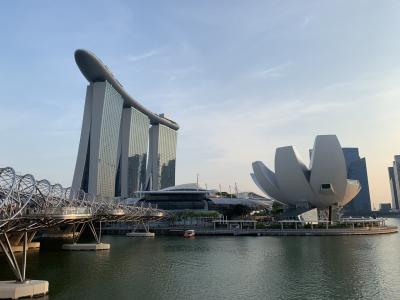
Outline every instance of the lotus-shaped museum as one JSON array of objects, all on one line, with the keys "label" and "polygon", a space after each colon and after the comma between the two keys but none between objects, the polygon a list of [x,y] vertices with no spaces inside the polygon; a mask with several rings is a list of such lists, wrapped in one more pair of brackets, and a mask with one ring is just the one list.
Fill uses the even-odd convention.
[{"label": "lotus-shaped museum", "polygon": [[253,172],[251,176],[258,187],[267,195],[278,201],[293,207],[303,206],[314,207],[320,209],[324,209],[330,206],[335,206],[342,207],[352,200],[359,192],[361,188],[359,181],[347,179],[347,170],[344,155],[340,143],[335,135],[320,135],[316,137],[313,149],[311,153],[311,159],[309,168],[301,159],[293,146],[280,147],[276,149],[275,160],[275,173],[271,170],[260,161],[252,162]]}]

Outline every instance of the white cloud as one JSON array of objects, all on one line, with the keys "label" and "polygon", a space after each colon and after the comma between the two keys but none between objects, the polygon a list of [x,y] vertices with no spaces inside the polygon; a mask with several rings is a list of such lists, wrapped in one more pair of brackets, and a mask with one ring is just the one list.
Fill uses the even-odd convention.
[{"label": "white cloud", "polygon": [[130,55],[128,56],[128,60],[131,62],[136,62],[140,61],[156,56],[160,55],[163,52],[159,49],[155,49],[157,50],[151,50],[141,54],[137,55]]},{"label": "white cloud", "polygon": [[[388,126],[389,131],[383,132],[379,130],[379,125],[395,118],[400,108],[397,104],[400,91],[394,87],[393,76],[380,76],[361,77],[352,81],[329,84],[317,88],[312,92],[298,94],[296,98],[284,98],[264,99],[260,96],[254,99],[242,94],[236,95],[235,99],[227,99],[223,101],[209,101],[200,105],[192,105],[192,103],[201,102],[201,97],[196,102],[196,96],[189,94],[177,100],[171,108],[181,125],[178,150],[180,162],[178,168],[178,181],[184,182],[191,171],[199,172],[203,181],[207,182],[208,186],[218,186],[218,184],[236,181],[240,184],[239,188],[257,191],[249,176],[252,160],[263,160],[273,168],[273,160],[276,147],[287,145],[296,145],[304,158],[308,157],[308,150],[317,134],[337,134],[343,146],[359,147],[362,155],[367,157],[368,171],[371,178],[370,185],[372,198],[377,201],[377,195],[388,194],[387,187],[382,182],[386,175],[386,168],[376,164],[385,157],[389,157],[388,163],[395,152],[398,143],[394,143],[382,153],[379,141],[375,147],[367,143],[371,140],[382,141],[393,139],[396,127]],[[189,98],[194,98],[189,106],[185,101]],[[378,200],[385,199],[380,195]],[[388,119],[382,121],[383,116]],[[380,174],[378,178],[373,174]],[[366,141],[365,134],[369,137]]]},{"label": "white cloud", "polygon": [[272,78],[270,79],[276,78],[280,78],[284,76],[287,70],[293,64],[290,62],[286,62],[275,66],[256,71],[253,73],[253,77],[264,78]]}]

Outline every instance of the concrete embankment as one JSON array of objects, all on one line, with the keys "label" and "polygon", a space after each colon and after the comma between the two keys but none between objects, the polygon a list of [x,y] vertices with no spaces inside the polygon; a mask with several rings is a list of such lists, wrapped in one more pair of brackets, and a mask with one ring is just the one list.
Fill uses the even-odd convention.
[{"label": "concrete embankment", "polygon": [[[355,235],[370,235],[383,234],[394,233],[398,232],[398,227],[377,227],[373,228],[339,229],[335,228],[327,229],[282,229],[271,229],[239,230],[231,230],[227,229],[223,230],[196,230],[196,235],[204,235],[208,236],[217,235],[249,236],[332,236]],[[175,231],[176,233],[180,232],[171,229],[171,233]],[[183,231],[180,231],[181,232],[183,235]]]},{"label": "concrete embankment", "polygon": [[[197,227],[189,228],[159,228],[150,230],[157,235],[175,235],[182,236],[185,230],[190,229],[194,229],[197,236],[334,236],[357,235],[371,235],[395,233],[398,232],[398,227],[392,226],[385,226],[383,227],[379,227],[349,228],[334,228],[324,229],[320,228],[308,229],[243,229],[219,229],[195,228]],[[105,230],[104,234],[120,234],[125,235],[127,231],[121,230]]]}]

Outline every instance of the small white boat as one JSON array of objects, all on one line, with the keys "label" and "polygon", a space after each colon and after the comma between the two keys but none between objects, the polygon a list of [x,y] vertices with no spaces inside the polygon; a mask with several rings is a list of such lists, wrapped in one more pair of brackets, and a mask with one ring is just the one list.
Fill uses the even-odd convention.
[{"label": "small white boat", "polygon": [[186,238],[190,237],[194,237],[195,235],[195,230],[186,230],[184,233],[184,237]]}]

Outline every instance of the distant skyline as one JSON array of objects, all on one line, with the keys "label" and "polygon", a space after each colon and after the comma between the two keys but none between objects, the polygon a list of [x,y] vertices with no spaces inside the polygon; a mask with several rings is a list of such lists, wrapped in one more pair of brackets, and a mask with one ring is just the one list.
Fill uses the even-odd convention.
[{"label": "distant skyline", "polygon": [[392,166],[393,156],[400,153],[399,125],[400,107],[400,1],[352,1],[210,1],[206,2],[184,1],[146,2],[134,1],[78,1],[58,2],[50,1],[20,2],[0,3],[0,30],[2,45],[0,58],[2,94],[0,100],[1,139],[0,166],[11,166],[21,173],[30,172],[38,179],[44,178],[71,186],[78,148],[87,81],[81,74],[74,61],[73,52],[79,48],[91,50],[106,63],[128,92],[152,111],[169,115],[180,124],[177,159],[177,184],[195,181],[199,172],[200,184],[227,190],[237,182],[239,190],[260,192],[250,178],[251,162],[261,160],[272,167],[275,148],[293,144],[306,162],[316,134],[337,134],[342,147],[358,147],[362,157],[366,157],[372,203],[377,209],[380,202],[391,202],[387,167]]}]

